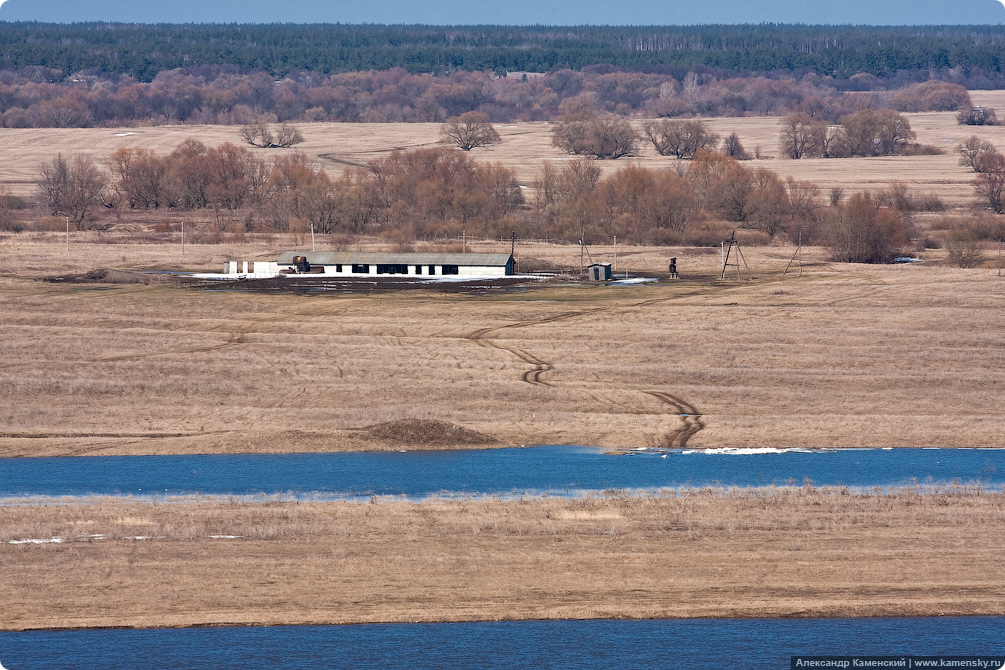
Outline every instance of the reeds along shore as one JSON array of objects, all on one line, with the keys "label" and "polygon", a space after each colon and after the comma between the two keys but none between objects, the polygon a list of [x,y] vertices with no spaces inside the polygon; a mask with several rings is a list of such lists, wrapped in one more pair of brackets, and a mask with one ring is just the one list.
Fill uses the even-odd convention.
[{"label": "reeds along shore", "polygon": [[[767,490],[701,490],[642,496],[610,495],[576,499],[467,500],[365,503],[186,502],[166,505],[107,499],[66,505],[0,506],[0,559],[7,577],[0,586],[4,607],[3,628],[281,624],[597,617],[834,616],[1004,614],[1005,582],[996,567],[997,541],[1005,531],[1005,495],[976,489],[850,494],[845,490],[802,488]],[[10,544],[16,540],[57,538],[64,542]]]}]

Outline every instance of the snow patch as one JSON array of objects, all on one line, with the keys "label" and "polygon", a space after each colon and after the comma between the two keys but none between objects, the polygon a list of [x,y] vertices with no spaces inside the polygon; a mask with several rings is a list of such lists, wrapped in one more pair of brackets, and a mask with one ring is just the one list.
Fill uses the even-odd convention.
[{"label": "snow patch", "polygon": [[639,278],[617,279],[612,279],[610,283],[618,285],[624,285],[648,283],[657,282],[659,279],[653,278],[637,277]]},{"label": "snow patch", "polygon": [[47,539],[34,539],[12,540],[9,541],[9,544],[38,544],[36,545],[51,543],[62,543],[65,541],[63,539],[58,537]]},{"label": "snow patch", "polygon": [[714,455],[751,455],[770,454],[793,453],[812,453],[819,450],[814,450],[802,448],[773,448],[769,447],[755,448],[727,448],[718,448],[685,450],[680,453],[685,454],[693,454],[698,453]]}]

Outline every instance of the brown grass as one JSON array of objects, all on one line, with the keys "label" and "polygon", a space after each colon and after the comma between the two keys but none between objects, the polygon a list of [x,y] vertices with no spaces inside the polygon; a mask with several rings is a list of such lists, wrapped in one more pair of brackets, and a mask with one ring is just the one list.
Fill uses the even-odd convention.
[{"label": "brown grass", "polygon": [[[501,445],[576,443],[613,447],[683,444],[694,447],[743,446],[1005,446],[1000,390],[1005,384],[1005,358],[998,334],[1005,328],[1005,283],[993,269],[959,270],[936,266],[828,265],[821,250],[807,250],[803,276],[780,276],[792,255],[791,247],[746,248],[754,279],[716,280],[719,257],[663,248],[620,248],[619,267],[658,269],[670,254],[679,256],[682,281],[622,288],[564,283],[477,295],[412,292],[366,296],[298,296],[196,291],[160,285],[51,284],[0,277],[0,456],[296,451],[398,448],[409,443],[375,439],[364,427],[403,420],[440,420],[492,437]],[[174,251],[163,246],[81,245],[68,261],[60,244],[7,242],[2,242],[7,274],[15,273],[21,253],[35,273],[115,265],[103,254],[125,256],[125,268],[170,265]],[[564,263],[578,263],[576,247],[537,245],[518,252]],[[247,246],[192,250],[202,258],[268,248]],[[597,248],[593,256],[610,257],[611,248]]]},{"label": "brown grass", "polygon": [[[0,584],[4,630],[61,627],[311,624],[390,621],[449,621],[540,618],[821,616],[1005,614],[1005,585],[998,565],[995,539],[1005,534],[1005,496],[969,491],[932,494],[848,495],[840,490],[703,491],[656,496],[504,501],[432,501],[421,503],[252,503],[200,502],[161,505],[106,500],[83,504],[0,508],[0,559],[5,577]],[[10,540],[55,538],[66,540],[60,544],[9,544]]]}]

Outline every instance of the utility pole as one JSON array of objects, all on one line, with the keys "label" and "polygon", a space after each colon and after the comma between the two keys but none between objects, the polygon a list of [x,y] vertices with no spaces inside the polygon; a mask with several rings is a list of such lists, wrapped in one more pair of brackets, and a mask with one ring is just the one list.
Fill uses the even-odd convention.
[{"label": "utility pole", "polygon": [[462,229],[462,253],[466,253],[466,231]]},{"label": "utility pole", "polygon": [[783,272],[783,276],[787,273],[793,261],[795,261],[798,257],[798,265],[799,271],[797,275],[801,277],[802,266],[801,243],[801,236],[802,228],[799,231],[797,247],[793,255]]},{"label": "utility pole", "polygon": [[513,271],[515,275],[517,271],[516,265],[515,250],[515,231],[511,231],[511,258],[513,261],[513,266],[514,268]]},{"label": "utility pole", "polygon": [[185,254],[185,223],[184,218],[181,223],[181,251],[183,258]]},{"label": "utility pole", "polygon": [[66,253],[69,254],[69,217],[67,216],[65,217],[66,221]]},{"label": "utility pole", "polygon": [[615,234],[614,237],[614,259],[613,272],[616,273],[617,271],[617,239]]},{"label": "utility pole", "polygon": [[314,230],[314,225],[312,221],[310,225],[310,226],[312,245],[312,251],[316,251],[315,241]]}]

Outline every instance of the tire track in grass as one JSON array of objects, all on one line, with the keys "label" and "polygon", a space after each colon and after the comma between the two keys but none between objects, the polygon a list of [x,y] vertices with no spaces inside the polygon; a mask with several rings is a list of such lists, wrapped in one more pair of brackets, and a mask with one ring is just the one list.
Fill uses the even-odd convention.
[{"label": "tire track in grass", "polygon": [[646,391],[644,393],[673,408],[676,414],[681,420],[681,425],[666,434],[664,447],[677,447],[684,448],[691,437],[703,429],[705,425],[700,412],[690,403],[678,397],[666,392]]},{"label": "tire track in grass", "polygon": [[554,369],[554,364],[526,350],[505,345],[489,337],[494,333],[506,329],[527,327],[551,323],[576,317],[593,312],[598,310],[565,312],[548,317],[498,326],[479,329],[463,337],[483,347],[493,348],[507,352],[533,367],[522,374],[521,379],[528,384],[546,386],[555,386],[541,378],[543,374]]},{"label": "tire track in grass", "polygon": [[[523,382],[533,385],[555,387],[553,384],[541,378],[543,374],[555,370],[555,364],[540,357],[524,349],[506,345],[492,338],[494,334],[505,329],[526,327],[551,323],[605,311],[611,311],[610,307],[601,309],[565,312],[549,317],[478,329],[464,338],[479,345],[505,351],[533,367],[523,373],[521,377]],[[693,404],[679,397],[665,391],[642,391],[647,395],[670,407],[680,420],[680,425],[664,436],[660,446],[685,448],[691,437],[704,428],[705,424],[701,414]],[[620,405],[616,402],[604,400],[595,393],[586,390],[584,392],[598,402],[620,409]],[[631,307],[645,306],[669,300],[665,298],[643,301]]]}]

